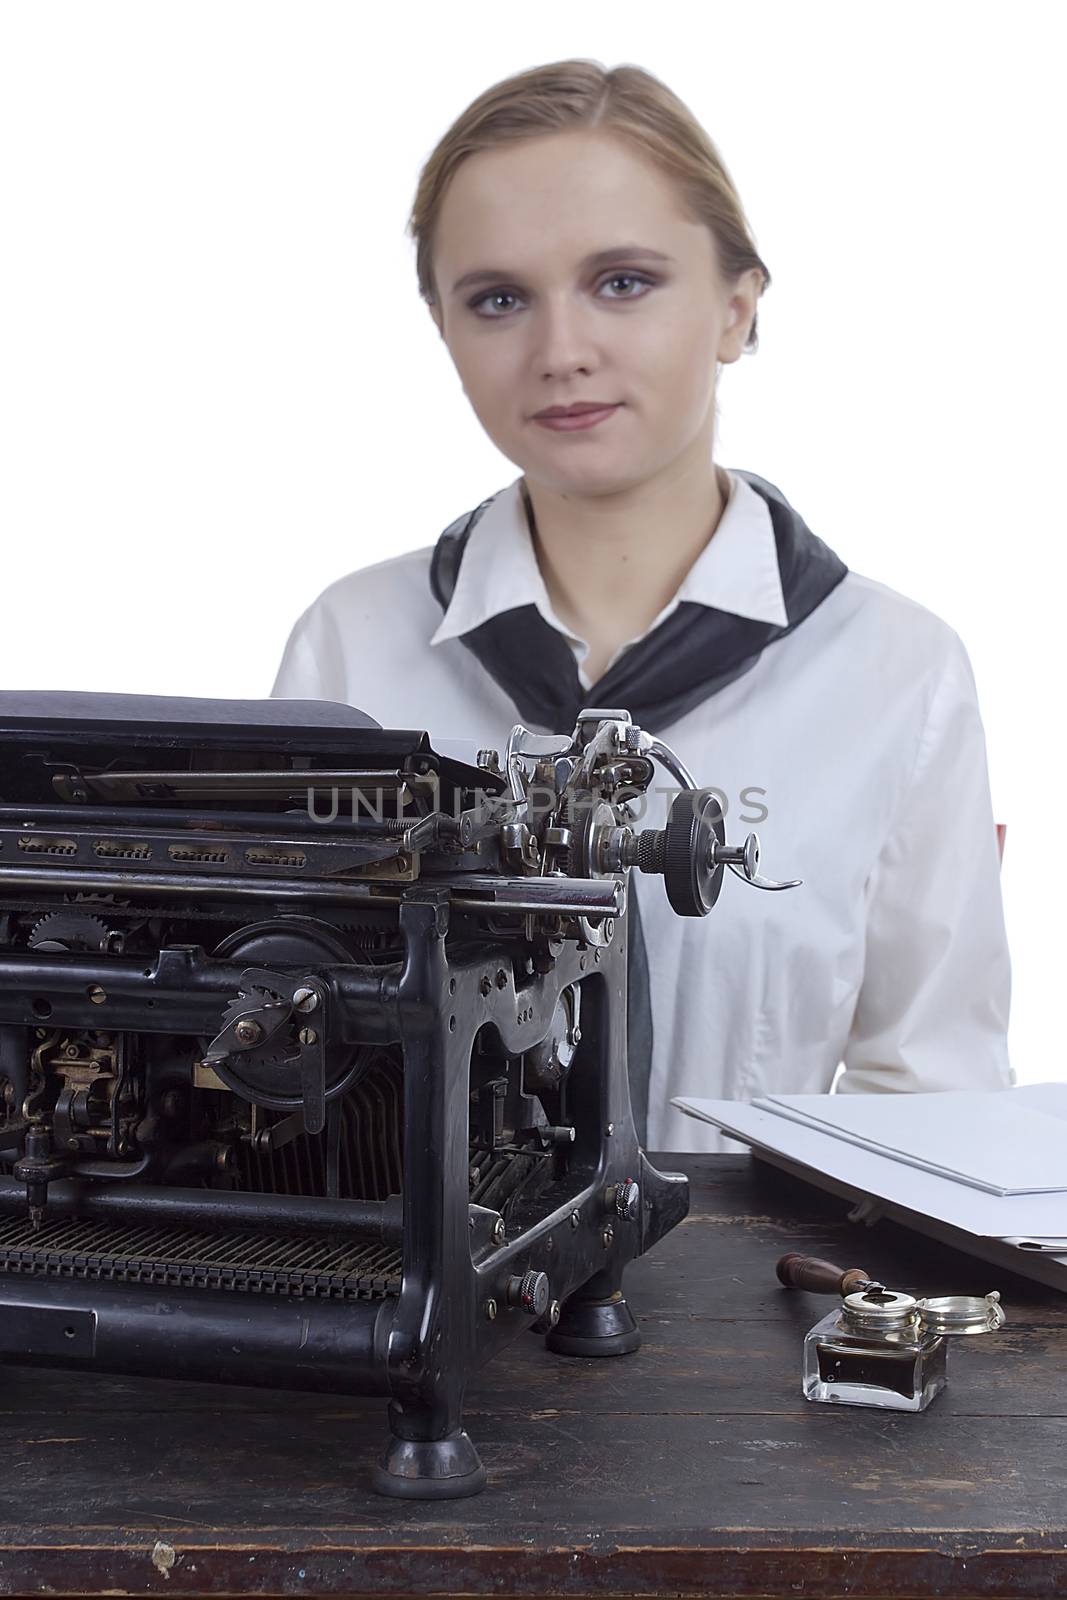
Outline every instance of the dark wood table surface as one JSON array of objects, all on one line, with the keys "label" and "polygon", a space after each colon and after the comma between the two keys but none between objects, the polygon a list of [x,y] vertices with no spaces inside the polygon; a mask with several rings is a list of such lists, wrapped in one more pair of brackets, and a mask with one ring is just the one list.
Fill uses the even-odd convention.
[{"label": "dark wood table surface", "polygon": [[[466,1423],[490,1474],[487,1490],[471,1499],[433,1503],[390,1501],[370,1490],[367,1471],[386,1440],[384,1401],[11,1368],[0,1374],[0,1595],[490,1595],[1031,1596],[1067,1593],[1067,1296],[962,1255],[883,1220],[871,1229],[846,1221],[847,1205],[747,1156],[658,1156],[657,1166],[690,1174],[693,1204],[687,1220],[627,1272],[625,1288],[644,1339],[636,1354],[601,1360],[554,1357],[528,1334],[487,1367],[469,1388]],[[863,1266],[894,1287],[926,1293],[1001,1293],[1009,1321],[1002,1333],[952,1341],[947,1389],[921,1414],[807,1403],[799,1390],[803,1334],[834,1302],[778,1287],[774,1262],[788,1249]]]}]

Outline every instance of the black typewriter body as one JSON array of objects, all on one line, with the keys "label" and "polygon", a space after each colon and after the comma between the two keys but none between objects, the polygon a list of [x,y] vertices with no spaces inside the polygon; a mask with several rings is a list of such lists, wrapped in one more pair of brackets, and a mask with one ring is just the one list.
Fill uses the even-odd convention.
[{"label": "black typewriter body", "polygon": [[558,1355],[626,1354],[640,1339],[622,1292],[622,1270],[686,1215],[686,1178],[654,1169],[636,1141],[627,1076],[627,885],[632,868],[662,874],[678,914],[703,915],[713,906],[730,852],[711,792],[684,791],[665,830],[638,832],[626,802],[649,784],[659,746],[618,711],[585,711],[572,736],[550,740],[515,727],[506,749],[467,762],[435,751],[426,732],[381,728],[353,708],[327,702],[178,700],[148,696],[0,693],[0,1363],[383,1396],[390,1431],[371,1481],[382,1494],[434,1498],[478,1492],[486,1474],[461,1420],[469,1376],[519,1334],[533,1328]]}]

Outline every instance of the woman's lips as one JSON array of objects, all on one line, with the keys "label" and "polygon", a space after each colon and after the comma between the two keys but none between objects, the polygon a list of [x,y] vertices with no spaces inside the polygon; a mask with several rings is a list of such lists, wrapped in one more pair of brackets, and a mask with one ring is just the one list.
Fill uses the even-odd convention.
[{"label": "woman's lips", "polygon": [[616,405],[595,411],[590,411],[569,416],[561,416],[537,417],[533,419],[541,425],[556,431],[572,431],[592,427],[612,415],[620,407]]}]

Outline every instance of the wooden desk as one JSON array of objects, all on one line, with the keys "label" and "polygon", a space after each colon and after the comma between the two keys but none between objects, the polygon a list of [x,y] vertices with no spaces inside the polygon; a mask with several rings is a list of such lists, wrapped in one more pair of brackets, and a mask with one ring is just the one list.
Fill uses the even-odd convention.
[{"label": "wooden desk", "polygon": [[[8,1368],[2,1382],[0,1595],[482,1595],[1039,1596],[1067,1592],[1067,1296],[985,1266],[883,1221],[871,1230],[846,1222],[844,1204],[746,1156],[657,1156],[657,1165],[690,1173],[694,1198],[689,1219],[627,1273],[626,1289],[645,1341],[637,1354],[600,1361],[554,1357],[530,1334],[488,1367],[470,1389],[466,1421],[489,1472],[489,1488],[473,1499],[432,1504],[387,1501],[368,1489],[368,1470],[385,1440],[384,1402]],[[896,1288],[963,1293],[1001,1289],[1009,1323],[1001,1334],[953,1341],[948,1387],[924,1414],[812,1405],[799,1392],[802,1335],[833,1302],[779,1288],[773,1266],[787,1248],[864,1266]]]}]

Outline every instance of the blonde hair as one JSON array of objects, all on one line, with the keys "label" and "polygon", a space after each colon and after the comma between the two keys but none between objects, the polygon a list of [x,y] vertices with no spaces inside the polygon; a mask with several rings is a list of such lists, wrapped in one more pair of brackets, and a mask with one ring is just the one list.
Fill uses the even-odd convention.
[{"label": "blonde hair", "polygon": [[[763,276],[762,294],[771,283],[770,273],[758,254],[737,190],[713,141],[687,107],[662,81],[639,67],[626,64],[609,70],[595,60],[574,58],[543,65],[518,73],[489,87],[466,108],[438,142],[421,170],[407,231],[416,242],[416,266],[420,296],[431,306],[438,303],[433,257],[435,231],[446,192],[457,169],[468,156],[512,142],[577,129],[602,129],[631,144],[637,154],[652,161],[675,186],[694,220],[706,224],[715,239],[723,278],[729,283],[749,268],[758,268]],[[754,351],[758,346],[756,314],[744,348]]]}]

